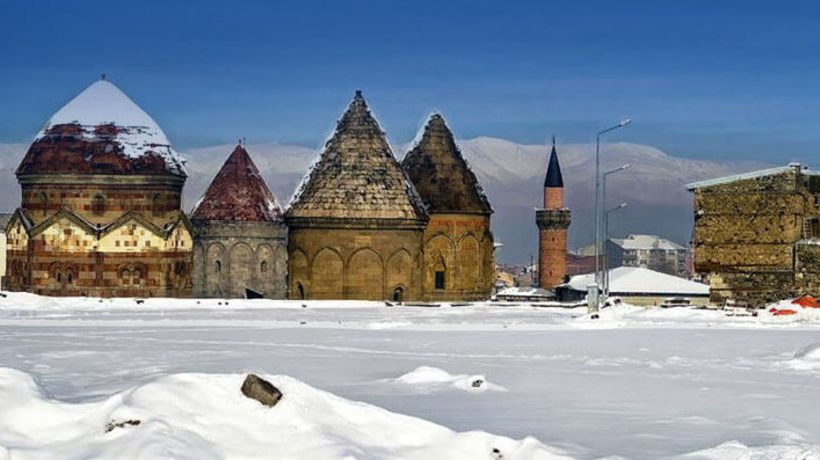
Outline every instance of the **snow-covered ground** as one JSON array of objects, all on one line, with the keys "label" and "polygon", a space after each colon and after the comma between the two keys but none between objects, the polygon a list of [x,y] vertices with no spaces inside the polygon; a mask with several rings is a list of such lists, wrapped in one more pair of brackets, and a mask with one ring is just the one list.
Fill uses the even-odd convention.
[{"label": "snow-covered ground", "polygon": [[[380,303],[239,301],[148,299],[138,305],[133,299],[49,299],[19,293],[0,299],[0,368],[0,406],[0,458],[118,458],[140,451],[146,458],[190,456],[199,458],[297,458],[337,458],[549,458],[562,455],[577,458],[743,458],[820,459],[820,312],[806,308],[790,316],[726,317],[722,312],[686,309],[648,310],[626,306],[605,310],[599,320],[588,320],[584,310],[484,304],[459,307],[386,307]],[[237,393],[246,372],[264,374],[286,393],[280,405],[268,410]],[[105,432],[105,424],[134,418],[143,422]]]}]

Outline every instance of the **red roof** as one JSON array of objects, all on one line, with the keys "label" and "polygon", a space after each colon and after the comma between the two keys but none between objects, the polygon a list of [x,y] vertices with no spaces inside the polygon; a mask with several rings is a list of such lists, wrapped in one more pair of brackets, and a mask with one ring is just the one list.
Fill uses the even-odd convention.
[{"label": "red roof", "polygon": [[274,197],[243,145],[237,145],[222,167],[193,211],[191,218],[195,220],[263,221],[275,221],[281,219],[281,210]]}]

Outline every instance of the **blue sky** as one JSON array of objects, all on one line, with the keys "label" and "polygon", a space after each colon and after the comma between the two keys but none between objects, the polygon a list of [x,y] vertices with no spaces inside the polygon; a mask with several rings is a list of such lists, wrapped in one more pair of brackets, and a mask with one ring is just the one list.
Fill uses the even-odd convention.
[{"label": "blue sky", "polygon": [[461,137],[494,136],[536,144],[555,132],[563,142],[587,142],[597,130],[630,115],[635,123],[612,138],[655,145],[675,155],[698,158],[753,159],[782,163],[791,160],[820,164],[820,9],[809,2],[683,2],[411,1],[276,2],[44,1],[2,1],[0,13],[0,142],[27,141],[51,113],[104,72],[158,121],[179,149],[232,141],[244,135],[250,143],[273,140],[318,146],[356,89],[361,88],[393,142],[409,141],[425,115],[433,109],[441,110]]}]

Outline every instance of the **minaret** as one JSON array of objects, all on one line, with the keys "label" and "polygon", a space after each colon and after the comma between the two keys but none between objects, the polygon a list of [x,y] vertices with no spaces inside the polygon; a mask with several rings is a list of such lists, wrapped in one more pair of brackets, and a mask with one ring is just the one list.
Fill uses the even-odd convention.
[{"label": "minaret", "polygon": [[536,210],[536,221],[539,231],[539,287],[551,289],[556,285],[563,283],[566,272],[567,242],[567,230],[570,224],[571,216],[570,210],[564,207],[564,184],[555,146],[555,137],[554,137],[544,184],[543,209]]}]

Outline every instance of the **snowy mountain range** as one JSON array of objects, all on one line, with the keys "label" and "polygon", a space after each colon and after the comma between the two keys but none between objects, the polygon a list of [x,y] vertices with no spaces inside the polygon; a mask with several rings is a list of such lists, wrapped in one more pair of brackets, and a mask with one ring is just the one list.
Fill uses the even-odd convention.
[{"label": "snowy mountain range", "polygon": [[[629,169],[611,176],[608,182],[608,206],[628,201],[628,208],[611,216],[610,231],[612,235],[623,236],[629,233],[653,233],[683,244],[689,242],[692,225],[692,198],[683,185],[692,181],[757,169],[767,165],[749,162],[717,162],[687,159],[671,156],[652,146],[628,143],[603,144],[601,151],[602,170],[608,170],[627,163],[631,165]],[[459,141],[463,153],[479,178],[494,207],[493,228],[497,241],[505,244],[498,254],[499,260],[507,262],[525,262],[538,250],[533,208],[541,205],[542,190],[548,150],[545,145],[524,145],[497,138],[480,137]],[[593,238],[594,144],[559,144],[557,148],[565,180],[567,204],[573,211],[573,223],[570,229],[570,247],[577,247],[589,243]],[[317,149],[277,143],[247,144],[247,148],[280,204],[285,205],[311,162],[317,154]],[[235,145],[226,144],[184,151],[189,177],[184,194],[186,211],[200,197]],[[0,144],[0,209],[10,210],[19,205],[20,193],[14,172],[27,148],[25,144]],[[395,145],[394,152],[401,158],[407,145]]]}]

